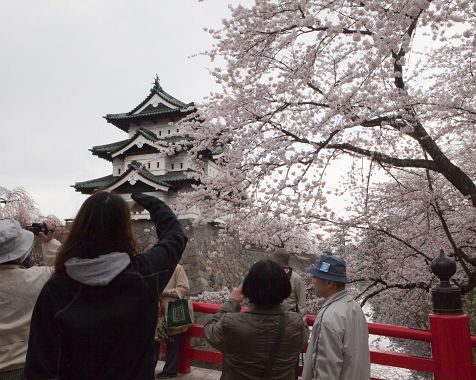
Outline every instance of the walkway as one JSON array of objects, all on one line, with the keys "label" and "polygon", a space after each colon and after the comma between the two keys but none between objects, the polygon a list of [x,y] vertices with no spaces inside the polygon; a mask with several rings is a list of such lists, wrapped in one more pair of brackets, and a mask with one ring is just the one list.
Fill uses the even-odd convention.
[{"label": "walkway", "polygon": [[[221,371],[214,370],[210,369],[206,369],[198,367],[191,367],[191,372],[188,374],[181,374],[174,379],[193,380],[203,380],[201,379],[210,380],[220,380]],[[156,373],[159,373],[163,366],[164,362],[159,361],[156,368]]]}]

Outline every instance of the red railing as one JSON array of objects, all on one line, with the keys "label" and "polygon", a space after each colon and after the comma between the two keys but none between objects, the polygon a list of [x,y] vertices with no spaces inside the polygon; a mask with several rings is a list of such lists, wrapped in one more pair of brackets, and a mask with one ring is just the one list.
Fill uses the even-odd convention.
[{"label": "red railing", "polygon": [[[368,323],[369,333],[375,335],[429,342],[432,349],[432,358],[425,358],[406,354],[387,351],[371,350],[371,363],[380,365],[434,373],[434,380],[476,380],[476,366],[473,362],[472,355],[472,348],[476,347],[476,336],[471,336],[469,331],[469,318],[465,315],[458,315],[452,316],[431,314],[430,318],[430,330],[422,330],[405,327],[373,323]],[[209,363],[220,364],[224,361],[221,353],[191,347],[190,342],[191,337],[204,338],[203,325],[195,324],[185,333],[181,343],[181,356],[179,366],[179,372],[188,374],[191,370],[191,361],[195,360]],[[195,312],[212,314],[218,311],[221,305],[193,302]],[[314,322],[314,316],[308,316],[307,322],[310,327]]]}]

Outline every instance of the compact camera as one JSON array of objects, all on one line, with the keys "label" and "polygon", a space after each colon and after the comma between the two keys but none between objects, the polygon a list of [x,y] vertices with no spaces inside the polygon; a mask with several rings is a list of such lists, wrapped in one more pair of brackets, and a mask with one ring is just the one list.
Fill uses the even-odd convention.
[{"label": "compact camera", "polygon": [[44,222],[39,222],[37,223],[33,223],[29,226],[26,226],[25,229],[32,232],[35,236],[38,236],[40,232],[43,232],[46,236],[50,230],[48,228]]}]

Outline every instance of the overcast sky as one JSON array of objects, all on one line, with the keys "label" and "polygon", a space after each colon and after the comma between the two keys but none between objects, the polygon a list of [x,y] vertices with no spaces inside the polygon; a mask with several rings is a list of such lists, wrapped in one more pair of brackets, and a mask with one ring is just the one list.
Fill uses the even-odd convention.
[{"label": "overcast sky", "polygon": [[0,105],[1,109],[0,166],[0,186],[10,189],[24,187],[37,203],[43,215],[54,214],[62,219],[73,217],[86,197],[70,187],[75,183],[111,174],[111,163],[92,155],[88,150],[93,146],[109,143],[127,138],[126,134],[101,118],[108,113],[129,112],[147,96],[156,72],[165,91],[185,102],[198,102],[216,87],[208,71],[212,64],[203,56],[190,57],[211,47],[212,39],[203,27],[219,28],[222,19],[229,16],[228,4],[251,4],[251,0],[232,1],[228,0],[177,0],[173,1],[155,0],[100,0],[37,0],[15,1],[0,0]]}]

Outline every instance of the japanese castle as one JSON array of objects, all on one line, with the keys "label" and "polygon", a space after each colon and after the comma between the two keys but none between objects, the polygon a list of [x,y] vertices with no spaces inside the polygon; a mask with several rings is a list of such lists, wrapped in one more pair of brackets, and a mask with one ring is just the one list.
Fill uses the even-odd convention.
[{"label": "japanese castle", "polygon": [[[177,198],[179,192],[193,191],[192,184],[197,182],[186,174],[191,171],[186,150],[177,150],[172,155],[165,153],[164,145],[183,140],[176,122],[195,111],[194,103],[185,103],[168,94],[160,85],[158,77],[156,77],[153,86],[145,99],[128,113],[108,114],[104,117],[108,122],[128,134],[128,138],[120,141],[104,145],[93,146],[90,150],[93,154],[112,163],[112,174],[103,177],[75,183],[72,187],[84,194],[90,194],[101,190],[112,191],[123,196],[126,200],[130,200],[130,194],[134,192],[141,192],[157,196],[172,206]],[[223,152],[220,148],[207,150],[203,156],[206,173],[210,175],[216,175],[219,169],[213,160]],[[193,219],[196,214],[196,210],[190,210],[184,215],[179,215],[179,219]],[[148,212],[140,214],[132,214],[133,219],[143,219],[148,218]]]}]

